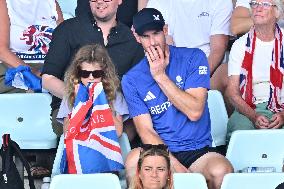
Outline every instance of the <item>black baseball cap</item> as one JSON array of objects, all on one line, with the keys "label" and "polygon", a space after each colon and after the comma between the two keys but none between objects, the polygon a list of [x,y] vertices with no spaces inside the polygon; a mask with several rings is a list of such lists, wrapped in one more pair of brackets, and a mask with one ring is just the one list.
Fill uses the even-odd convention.
[{"label": "black baseball cap", "polygon": [[165,24],[165,22],[161,12],[156,9],[152,8],[145,8],[143,9],[134,15],[133,20],[133,26],[135,30],[135,32],[139,35],[143,35],[144,32],[147,31],[151,30],[162,31]]},{"label": "black baseball cap", "polygon": [[284,189],[284,183],[282,183],[278,185],[275,189]]}]

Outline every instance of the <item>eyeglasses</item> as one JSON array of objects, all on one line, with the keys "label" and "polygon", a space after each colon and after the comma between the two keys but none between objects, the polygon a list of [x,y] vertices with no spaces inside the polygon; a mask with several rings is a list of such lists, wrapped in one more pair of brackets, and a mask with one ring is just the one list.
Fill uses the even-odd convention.
[{"label": "eyeglasses", "polygon": [[91,73],[93,77],[96,78],[100,78],[104,76],[104,71],[102,70],[89,71],[85,70],[78,70],[78,73],[79,77],[86,78],[88,78],[90,75]]},{"label": "eyeglasses", "polygon": [[277,6],[276,5],[269,2],[262,2],[252,1],[249,3],[252,9],[253,7],[254,9],[258,7],[259,6],[265,9],[268,9],[273,6]]},{"label": "eyeglasses", "polygon": [[169,151],[167,146],[163,144],[159,144],[155,145],[151,144],[144,144],[140,147],[144,150],[142,151],[147,151],[151,149],[157,149],[162,150],[168,153],[169,155]]},{"label": "eyeglasses", "polygon": [[[105,3],[110,2],[113,0],[103,0],[103,2],[107,2]],[[99,0],[91,0],[89,1],[94,3],[98,1]]]}]

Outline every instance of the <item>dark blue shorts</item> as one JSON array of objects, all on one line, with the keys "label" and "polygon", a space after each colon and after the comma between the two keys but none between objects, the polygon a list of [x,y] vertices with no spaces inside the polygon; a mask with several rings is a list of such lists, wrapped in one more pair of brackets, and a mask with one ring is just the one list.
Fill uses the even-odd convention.
[{"label": "dark blue shorts", "polygon": [[193,163],[199,158],[205,154],[209,152],[214,152],[219,153],[216,148],[212,147],[210,147],[206,146],[206,147],[196,150],[185,151],[177,152],[171,152],[178,161],[187,168],[189,168],[192,164]]}]

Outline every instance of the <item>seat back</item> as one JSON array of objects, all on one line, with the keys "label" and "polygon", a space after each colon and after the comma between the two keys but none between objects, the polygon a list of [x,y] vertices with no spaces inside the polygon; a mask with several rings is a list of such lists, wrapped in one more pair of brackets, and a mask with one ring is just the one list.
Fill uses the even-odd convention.
[{"label": "seat back", "polygon": [[109,173],[102,173],[98,174],[66,174],[58,175],[54,176],[52,180],[50,185],[50,189],[121,189],[120,183],[118,178],[116,175]]},{"label": "seat back", "polygon": [[212,146],[216,146],[225,145],[226,143],[227,124],[228,120],[228,116],[223,98],[222,94],[217,90],[209,90],[208,93],[208,105],[210,114],[211,124],[211,130],[212,140],[213,138]]},{"label": "seat back", "polygon": [[225,175],[221,187],[221,189],[275,189],[280,183],[284,182],[284,173],[232,173]]},{"label": "seat back", "polygon": [[119,139],[120,149],[121,147],[122,156],[125,163],[126,159],[126,158],[128,154],[131,150],[130,142],[129,141],[128,137],[126,133],[122,133],[122,134]]},{"label": "seat back", "polygon": [[60,7],[63,14],[63,16],[65,20],[70,18],[75,17],[75,11],[77,4],[77,0],[57,0],[57,3],[58,1]]},{"label": "seat back", "polygon": [[0,133],[1,137],[4,133],[9,133],[12,139],[18,143],[21,149],[45,149],[56,148],[57,142],[57,138],[52,129],[51,122],[51,109],[50,105],[51,101],[51,95],[44,93],[19,93],[15,94],[0,94]]},{"label": "seat back", "polygon": [[182,189],[186,188],[199,189],[208,189],[206,181],[203,175],[198,173],[174,173],[173,175],[174,189]]},{"label": "seat back", "polygon": [[234,168],[235,172],[242,169],[246,167],[275,167],[277,172],[281,172],[283,158],[284,158],[284,129],[267,129],[265,130],[240,130],[233,132],[228,147],[226,157],[232,164]]}]

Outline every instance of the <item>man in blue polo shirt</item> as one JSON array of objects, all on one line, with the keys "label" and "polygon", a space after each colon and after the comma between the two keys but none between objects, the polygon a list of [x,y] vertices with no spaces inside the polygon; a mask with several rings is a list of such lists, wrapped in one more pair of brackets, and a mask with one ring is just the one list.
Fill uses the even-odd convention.
[{"label": "man in blue polo shirt", "polygon": [[[138,133],[141,139],[144,144],[166,144],[169,149],[171,162],[175,172],[198,172],[204,175],[208,183],[208,188],[213,189],[220,188],[222,180],[224,175],[233,171],[232,167],[228,160],[218,153],[211,146],[212,140],[210,130],[210,119],[207,101],[207,91],[210,86],[210,73],[206,56],[201,50],[193,48],[179,48],[166,45],[165,38],[167,31],[162,15],[158,10],[151,8],[144,8],[133,17],[133,27],[135,31],[135,36],[137,41],[142,44],[146,54],[144,58],[123,77],[122,82],[122,86],[129,108],[130,115],[133,119]],[[141,149],[137,148],[132,150],[127,158],[126,167],[128,181],[134,176]]]}]

